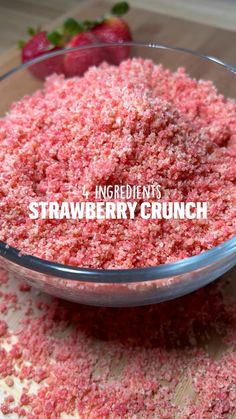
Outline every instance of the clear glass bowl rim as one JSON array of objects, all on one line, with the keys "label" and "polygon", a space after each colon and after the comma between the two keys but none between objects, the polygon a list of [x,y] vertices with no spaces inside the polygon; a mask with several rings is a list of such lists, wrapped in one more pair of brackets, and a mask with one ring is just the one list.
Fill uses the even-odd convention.
[{"label": "clear glass bowl rim", "polygon": [[[66,265],[45,260],[29,255],[22,255],[19,250],[0,241],[0,256],[24,268],[44,274],[61,278],[65,280],[72,280],[84,282],[115,283],[144,282],[154,279],[158,280],[179,275],[206,267],[224,258],[234,254],[236,251],[236,235],[228,240],[209,250],[203,252],[198,255],[186,258],[172,263],[162,264],[157,266],[140,268],[103,270],[105,269],[89,269]],[[150,48],[168,50],[174,52],[181,52],[215,64],[224,67],[225,70],[236,74],[236,67],[225,63],[217,58],[205,55],[199,53],[188,49],[152,43],[128,42],[120,43],[99,43],[86,46],[60,50],[42,56],[28,62],[15,67],[4,74],[0,78],[0,82],[13,74],[34,64],[45,60],[52,57],[75,51],[103,47],[115,47],[128,46]]]}]

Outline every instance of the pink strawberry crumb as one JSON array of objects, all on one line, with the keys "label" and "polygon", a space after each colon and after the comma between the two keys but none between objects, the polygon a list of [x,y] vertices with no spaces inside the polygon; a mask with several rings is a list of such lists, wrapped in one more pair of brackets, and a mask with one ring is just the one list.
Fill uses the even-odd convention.
[{"label": "pink strawberry crumb", "polygon": [[8,328],[7,324],[4,320],[0,320],[0,337],[4,336],[6,333]]},{"label": "pink strawberry crumb", "polygon": [[22,292],[29,292],[31,288],[26,282],[23,282],[19,284],[19,290]]},{"label": "pink strawberry crumb", "polygon": [[14,381],[11,377],[7,377],[5,380],[5,384],[6,383],[8,387],[13,387],[14,385]]},{"label": "pink strawberry crumb", "polygon": [[[227,297],[227,278],[189,295],[170,302],[139,308],[116,309],[89,307],[52,299],[50,304],[42,303],[39,310],[25,315],[14,331],[10,330],[14,342],[10,350],[0,349],[0,383],[3,379],[9,388],[16,379],[19,398],[15,399],[8,393],[4,385],[6,394],[0,408],[2,415],[12,414],[29,419],[59,419],[64,416],[78,416],[83,419],[106,419],[115,418],[119,419],[140,417],[146,419],[159,417],[168,419],[173,417],[190,418],[216,418],[233,417],[236,413],[235,364],[236,344],[236,300]],[[37,300],[25,300],[26,304],[31,304],[34,309],[39,305]],[[3,336],[0,342],[7,343],[7,336]],[[179,385],[184,390],[180,396]],[[27,293],[22,295],[25,299],[29,298]],[[20,308],[16,308],[16,315],[20,312]],[[213,352],[211,342],[215,342]],[[5,292],[1,284],[1,292]]]}]

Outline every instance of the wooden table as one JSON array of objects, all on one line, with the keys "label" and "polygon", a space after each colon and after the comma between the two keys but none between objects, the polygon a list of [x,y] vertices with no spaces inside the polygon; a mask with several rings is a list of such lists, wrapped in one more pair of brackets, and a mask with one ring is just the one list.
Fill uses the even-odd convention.
[{"label": "wooden table", "polygon": [[[191,16],[191,9],[186,11],[186,7],[183,6],[183,14],[186,19],[181,19],[172,17],[165,14],[158,13],[158,9],[168,12],[168,7],[171,13],[180,15],[181,10],[177,10],[176,6],[171,9],[171,5],[164,7],[161,0],[147,2],[148,10],[145,10],[146,4],[141,1],[134,1],[138,6],[132,8],[127,17],[133,32],[135,41],[150,42],[155,42],[175,46],[188,48],[209,55],[214,55],[223,60],[231,64],[236,65],[235,43],[236,39],[236,32],[231,30],[220,29],[218,19],[216,27],[214,27],[213,18],[209,18],[212,25],[207,25],[194,22],[195,19],[204,21],[203,13],[198,13],[189,20],[186,20],[187,16]],[[75,16],[81,19],[86,18],[94,18],[108,11],[112,2],[105,0],[90,0],[83,1],[73,9],[69,11],[60,18],[53,21],[47,27],[53,28],[63,20],[67,16]],[[19,54],[16,48],[12,48],[4,52],[0,57],[0,74],[15,66],[19,61]],[[208,7],[211,7],[208,0]],[[227,25],[232,28],[232,24]],[[186,1],[182,0],[183,5]]]},{"label": "wooden table", "polygon": [[[228,63],[236,66],[236,56],[235,52],[236,38],[236,32],[226,30],[217,28],[200,23],[196,23],[162,14],[156,12],[151,10],[145,10],[145,2],[139,2],[140,7],[136,8],[133,7],[127,17],[133,32],[135,41],[150,42],[188,48],[209,55],[215,56]],[[108,10],[110,6],[110,2],[102,0],[94,1],[89,0],[88,2],[83,2],[72,11],[68,12],[67,15],[73,15],[79,18],[94,18]],[[0,74],[2,74],[19,63],[19,52],[15,49],[11,49],[3,54],[0,58]],[[221,279],[222,283],[227,280],[228,284],[227,288],[231,295],[236,296],[236,269],[233,269]],[[180,403],[185,394],[189,392],[188,383],[183,379],[175,399]],[[213,352],[218,353],[224,349],[218,347],[218,342],[211,341]],[[19,319],[13,316],[8,319],[13,330]],[[1,391],[9,391],[4,383],[0,381],[0,387]],[[51,27],[53,27],[59,23],[60,19],[56,22],[52,22]],[[14,392],[20,392],[20,385],[14,389]],[[21,295],[22,304],[24,304],[24,299]],[[14,281],[11,286],[15,288]],[[34,295],[34,290],[31,295]]]}]

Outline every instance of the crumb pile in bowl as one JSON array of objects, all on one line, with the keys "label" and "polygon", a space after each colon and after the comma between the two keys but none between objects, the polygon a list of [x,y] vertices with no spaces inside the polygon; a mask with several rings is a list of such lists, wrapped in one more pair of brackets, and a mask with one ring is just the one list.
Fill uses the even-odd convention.
[{"label": "crumb pile in bowl", "polygon": [[[236,232],[236,187],[236,104],[234,100],[227,99],[218,93],[212,82],[192,79],[181,69],[174,73],[151,61],[136,58],[127,60],[116,67],[104,64],[97,68],[92,68],[81,78],[76,77],[68,79],[55,75],[48,78],[43,89],[13,104],[7,115],[0,120],[0,165],[0,239],[28,254],[44,259],[71,265],[105,269],[153,266],[192,256],[211,248],[232,237]],[[157,183],[162,187],[162,201],[206,201],[208,205],[208,218],[204,220],[145,220],[138,216],[134,219],[112,220],[30,220],[28,208],[30,202],[53,201],[59,202],[84,200],[81,196],[81,190],[84,185],[92,194],[96,185],[149,185]]]}]

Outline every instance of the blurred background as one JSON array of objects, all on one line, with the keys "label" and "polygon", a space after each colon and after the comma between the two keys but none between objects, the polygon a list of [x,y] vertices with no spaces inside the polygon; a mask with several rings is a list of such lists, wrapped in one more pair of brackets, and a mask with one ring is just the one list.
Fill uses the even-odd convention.
[{"label": "blurred background", "polygon": [[[35,27],[41,25],[46,28],[64,16],[73,16],[73,10],[77,10],[79,6],[93,9],[95,3],[99,8],[99,4],[112,3],[108,0],[106,1],[96,0],[0,0],[0,53],[15,45],[20,38],[24,38],[26,27],[31,26]],[[232,31],[236,29],[236,0],[144,0],[132,0],[128,3],[135,7],[148,10],[155,12],[196,22],[211,25],[223,29],[227,29]],[[141,40],[141,34],[138,39]]]}]

